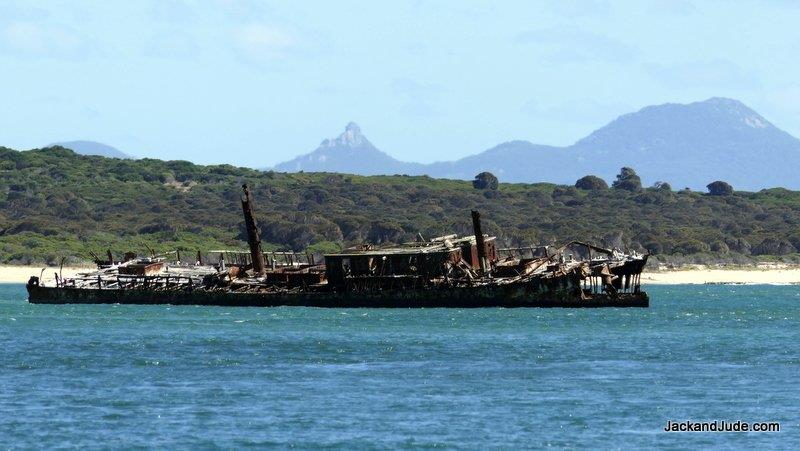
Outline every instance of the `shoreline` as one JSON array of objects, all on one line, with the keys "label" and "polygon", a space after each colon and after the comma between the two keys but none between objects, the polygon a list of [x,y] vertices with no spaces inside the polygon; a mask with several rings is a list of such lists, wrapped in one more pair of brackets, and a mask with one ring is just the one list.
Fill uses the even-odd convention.
[{"label": "shoreline", "polygon": [[40,266],[12,265],[0,265],[0,283],[26,284],[32,275],[39,277],[42,273],[42,277],[45,282],[53,282],[55,278],[54,274],[60,271],[63,278],[72,278],[79,273],[92,271],[97,268],[94,266],[64,266],[61,270],[58,266],[54,267],[44,265]]},{"label": "shoreline", "polygon": [[759,284],[776,285],[789,285],[800,284],[800,265],[791,265],[783,263],[764,262],[753,265],[743,266],[732,265],[728,266],[714,265],[688,265],[676,268],[668,267],[661,267],[656,270],[646,270],[642,273],[641,280],[643,286],[649,285],[704,284],[727,284],[738,285],[742,284],[749,285]]},{"label": "shoreline", "polygon": [[[765,264],[753,266],[713,267],[701,265],[695,265],[677,268],[660,268],[656,270],[645,270],[640,278],[643,286],[651,285],[706,284],[758,284],[785,285],[800,284],[800,266],[781,264]],[[59,271],[59,267],[12,265],[1,265],[0,270],[0,283],[25,284],[31,276],[39,276],[45,267],[43,278],[45,282],[53,282],[55,273]],[[62,270],[62,276],[68,278],[82,272],[94,271],[95,266],[65,266]]]}]

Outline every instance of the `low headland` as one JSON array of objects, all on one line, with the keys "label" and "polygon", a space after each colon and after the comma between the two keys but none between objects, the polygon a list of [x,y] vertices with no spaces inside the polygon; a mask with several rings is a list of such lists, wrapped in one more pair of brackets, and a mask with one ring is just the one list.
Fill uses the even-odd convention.
[{"label": "low headland", "polygon": [[[124,251],[144,255],[180,251],[184,257],[203,252],[206,260],[217,250],[247,249],[240,205],[240,185],[250,183],[255,198],[264,251],[291,251],[318,256],[362,243],[389,244],[456,233],[463,237],[473,232],[468,213],[472,208],[483,212],[484,232],[497,237],[502,247],[556,246],[575,240],[637,253],[651,253],[644,282],[695,283],[800,283],[792,271],[800,266],[800,192],[776,187],[755,192],[739,191],[721,180],[708,183],[708,192],[673,188],[663,181],[647,187],[632,168],[622,168],[614,182],[587,174],[571,186],[548,183],[506,183],[485,171],[472,180],[436,179],[424,176],[365,176],[331,173],[282,173],[222,165],[202,166],[185,161],[129,160],[80,155],[59,147],[20,152],[0,147],[0,266],[1,279],[22,282],[45,266],[58,267],[63,263],[65,272],[112,252],[118,260]],[[32,267],[15,276],[13,265]]]}]

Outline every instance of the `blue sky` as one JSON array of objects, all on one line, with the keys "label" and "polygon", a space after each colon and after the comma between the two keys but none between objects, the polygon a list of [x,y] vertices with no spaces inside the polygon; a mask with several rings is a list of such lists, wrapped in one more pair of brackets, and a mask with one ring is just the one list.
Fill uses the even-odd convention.
[{"label": "blue sky", "polygon": [[0,145],[24,150],[63,140],[90,139],[110,144],[137,156],[266,167],[314,149],[323,138],[337,136],[348,121],[356,121],[373,144],[401,160],[427,162],[474,154],[506,140],[524,139],[543,144],[568,145],[621,114],[652,104],[695,101],[718,95],[739,99],[785,130],[800,137],[800,30],[800,1],[706,1],[667,0],[605,1],[349,1],[265,2],[233,0],[85,1],[0,0],[0,79],[3,107],[0,111]]}]

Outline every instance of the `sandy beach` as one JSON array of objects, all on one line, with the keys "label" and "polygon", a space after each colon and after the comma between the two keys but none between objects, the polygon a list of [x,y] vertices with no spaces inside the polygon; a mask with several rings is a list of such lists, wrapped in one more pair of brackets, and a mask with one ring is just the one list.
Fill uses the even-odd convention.
[{"label": "sandy beach", "polygon": [[653,284],[774,284],[778,285],[795,284],[800,284],[800,268],[794,266],[765,264],[751,267],[717,268],[701,266],[696,266],[678,269],[664,269],[656,271],[644,271],[641,277],[642,285]]},{"label": "sandy beach", "polygon": [[[800,267],[777,264],[765,264],[751,267],[716,268],[699,265],[677,269],[662,269],[654,271],[645,270],[641,277],[643,285],[656,284],[800,284]],[[0,283],[25,283],[31,276],[40,274],[43,267],[39,266],[0,266]],[[92,271],[94,267],[71,267],[63,267],[62,273],[63,277],[71,277],[81,272]],[[44,274],[44,280],[48,282],[54,280],[54,274],[59,271],[59,267],[46,267]]]},{"label": "sandy beach", "polygon": [[[44,281],[54,281],[54,274],[59,272],[60,267],[32,266],[0,266],[0,283],[26,283],[31,276],[39,276],[43,274]],[[81,272],[93,271],[96,268],[92,266],[88,267],[65,267],[61,271],[62,277],[72,277]],[[42,273],[42,268],[45,268],[44,272]]]}]

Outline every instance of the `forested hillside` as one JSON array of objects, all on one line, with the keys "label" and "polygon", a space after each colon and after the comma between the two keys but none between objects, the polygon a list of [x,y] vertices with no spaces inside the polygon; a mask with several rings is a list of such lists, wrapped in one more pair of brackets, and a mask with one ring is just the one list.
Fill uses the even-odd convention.
[{"label": "forested hillside", "polygon": [[239,199],[243,181],[252,185],[263,237],[267,248],[321,251],[337,250],[341,245],[363,242],[389,242],[413,238],[418,233],[428,237],[450,233],[470,234],[470,208],[482,211],[485,232],[498,235],[505,245],[545,244],[578,238],[606,245],[645,249],[665,257],[703,260],[796,259],[800,240],[800,193],[779,189],[716,195],[686,191],[673,192],[667,187],[640,189],[622,184],[612,189],[595,180],[580,184],[585,189],[547,184],[486,184],[477,188],[469,181],[434,179],[422,176],[358,176],[323,173],[284,174],[227,166],[202,166],[183,161],[125,160],[77,155],[59,147],[21,152],[0,148],[0,263],[58,262],[63,255],[72,261],[87,260],[89,250],[100,253],[107,249],[145,251],[144,242],[160,251],[180,248],[188,251],[244,247],[242,214]]}]

